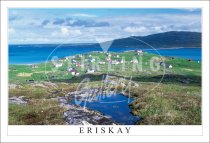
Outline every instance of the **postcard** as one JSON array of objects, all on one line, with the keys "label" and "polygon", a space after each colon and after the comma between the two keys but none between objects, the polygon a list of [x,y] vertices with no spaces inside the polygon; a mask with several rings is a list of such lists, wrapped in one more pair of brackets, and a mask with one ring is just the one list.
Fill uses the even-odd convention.
[{"label": "postcard", "polygon": [[[25,136],[30,137],[18,141],[28,140],[57,142],[75,141],[136,141],[164,141],[173,141],[166,138],[158,140],[152,140],[160,136],[171,136],[176,141],[206,141],[208,132],[209,112],[209,91],[208,69],[209,55],[208,34],[209,8],[205,2],[186,2],[181,6],[179,2],[159,2],[154,6],[152,1],[134,1],[130,2],[126,1],[82,1],[62,2],[54,1],[50,2],[32,1],[12,2],[4,1],[1,7],[1,34],[1,111],[3,119],[1,123],[6,141],[14,142],[12,137]],[[42,136],[47,138],[43,140],[37,136]],[[185,136],[184,140],[179,136]],[[199,136],[204,138],[198,140]]]}]

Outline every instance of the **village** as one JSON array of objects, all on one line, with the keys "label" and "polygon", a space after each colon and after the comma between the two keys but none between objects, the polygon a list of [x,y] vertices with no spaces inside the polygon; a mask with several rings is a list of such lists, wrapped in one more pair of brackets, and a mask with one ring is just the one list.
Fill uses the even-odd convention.
[{"label": "village", "polygon": [[[79,54],[74,56],[68,56],[63,58],[59,58],[53,61],[50,61],[44,64],[33,64],[28,67],[32,72],[18,72],[15,77],[19,77],[22,79],[26,78],[26,83],[33,83],[39,81],[37,78],[32,78],[35,74],[41,75],[45,74],[48,79],[49,80],[67,78],[67,79],[71,78],[75,78],[82,75],[86,75],[90,74],[95,75],[103,73],[114,75],[117,75],[117,73],[124,76],[129,76],[138,75],[139,73],[146,74],[150,74],[156,72],[156,73],[160,72],[163,73],[164,69],[169,70],[173,69],[173,64],[169,63],[165,61],[165,57],[154,55],[155,58],[148,53],[141,50],[135,50],[131,51],[128,51],[120,53],[95,51],[90,53],[83,54]],[[17,69],[11,65],[10,71],[17,72]],[[153,70],[155,66],[158,70]],[[44,68],[46,71],[39,70]],[[171,60],[175,60],[172,56]],[[40,80],[43,80],[41,77]]]},{"label": "village", "polygon": [[[63,58],[58,59],[57,62],[54,62],[54,68],[59,68],[63,67],[67,62],[68,67],[67,65],[66,71],[73,76],[77,76],[81,75],[81,72],[83,72],[87,74],[90,74],[102,71],[100,67],[100,66],[104,66],[107,65],[107,69],[111,71],[112,70],[111,68],[117,65],[120,65],[124,67],[128,64],[131,65],[136,65],[140,63],[139,57],[142,57],[142,59],[144,55],[144,51],[142,50],[136,50],[134,51],[127,51],[129,52],[133,52],[135,53],[133,58],[131,57],[130,56],[131,59],[130,60],[126,60],[125,57],[117,53],[103,52],[94,52],[87,54],[83,54],[85,55],[80,54],[75,56],[71,56]],[[155,61],[154,60],[155,64],[160,64],[158,65],[171,69],[173,66],[171,64],[167,64],[161,59],[162,60]],[[34,67],[35,65],[31,66]]]}]

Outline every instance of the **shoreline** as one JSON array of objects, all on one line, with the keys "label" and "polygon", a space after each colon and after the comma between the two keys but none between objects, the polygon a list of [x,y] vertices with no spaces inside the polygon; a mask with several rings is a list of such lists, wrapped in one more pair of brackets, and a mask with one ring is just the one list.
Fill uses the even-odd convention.
[{"label": "shoreline", "polygon": [[[176,47],[178,48],[175,47],[173,48],[165,48],[151,49],[152,48],[149,49],[145,49],[141,48],[144,52],[144,49],[147,53],[147,50],[149,51],[154,50],[158,50],[156,51],[161,50],[169,50],[184,49],[197,49],[195,48],[199,49],[203,49],[202,48],[194,47],[189,48],[181,47]],[[7,65],[26,65],[30,66],[33,65],[40,64],[48,62],[49,61],[39,61],[41,62],[33,63],[28,63],[24,64],[23,62],[23,64],[19,63],[15,64],[15,63],[10,64],[10,63]],[[116,53],[131,52],[136,50],[124,50],[126,51],[115,52]],[[104,52],[102,51],[94,51],[90,52],[82,53],[85,54],[95,52]],[[183,57],[172,56],[168,56],[166,57],[172,57],[181,58]],[[80,53],[76,54],[71,56],[73,56],[77,55]],[[59,58],[61,58],[68,57],[66,56],[62,57]],[[114,52],[115,51],[108,51],[110,52]],[[183,59],[188,59],[186,58],[185,58]],[[195,61],[197,61],[196,59]],[[199,61],[201,61],[200,59]]]}]

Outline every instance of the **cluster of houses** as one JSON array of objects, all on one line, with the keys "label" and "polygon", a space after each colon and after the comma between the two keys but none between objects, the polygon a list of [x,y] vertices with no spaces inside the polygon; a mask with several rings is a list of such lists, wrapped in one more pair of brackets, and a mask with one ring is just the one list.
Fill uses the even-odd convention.
[{"label": "cluster of houses", "polygon": [[[76,76],[80,75],[80,74],[76,69],[72,67],[68,67],[67,70],[71,75]],[[87,68],[86,73],[94,73],[96,71],[92,69],[88,69]]]},{"label": "cluster of houses", "polygon": [[168,64],[164,62],[160,62],[160,66],[165,66],[163,67],[171,69],[173,66],[170,64]]},{"label": "cluster of houses", "polygon": [[[106,59],[105,60],[109,63],[116,65],[120,64],[121,62],[121,64],[125,62],[124,61],[123,59],[119,59],[120,57],[121,56],[117,55],[114,56],[115,60],[112,60],[111,57],[112,56],[111,53],[106,53]],[[105,62],[104,63],[105,65]]]},{"label": "cluster of houses", "polygon": [[96,71],[92,69],[87,69],[86,73],[94,73]]},{"label": "cluster of houses", "polygon": [[143,52],[144,54],[143,50],[136,50],[135,53],[136,51],[137,55],[143,56]]},{"label": "cluster of houses", "polygon": [[30,68],[38,68],[38,66],[34,64],[30,66],[32,67]]},{"label": "cluster of houses", "polygon": [[[97,62],[96,58],[95,58],[90,54],[86,56],[89,58],[85,59],[84,63],[77,61],[75,56],[70,57],[66,57],[62,59],[59,59],[59,62],[60,60],[65,61],[71,59],[71,63],[76,66],[70,67],[67,68],[67,73],[68,71],[71,75],[76,76],[78,76],[80,73],[76,70],[77,69],[72,67],[82,67],[86,66],[83,64],[86,63],[90,63],[88,64],[92,63]],[[126,62],[117,54],[112,55],[111,53],[107,52],[106,51],[106,56],[104,60],[102,60],[98,61],[98,64],[103,65],[107,63],[109,63],[115,65],[122,64]],[[60,62],[55,64],[53,65],[58,68],[58,67],[62,67],[64,63]],[[144,52],[141,50],[136,50],[137,55],[143,55]],[[92,73],[96,72],[96,71],[92,69],[88,69],[87,68],[86,73]],[[133,63],[137,64],[138,62],[138,60],[136,59],[132,60],[129,62]],[[84,56],[82,55],[77,55],[77,57],[81,58]]]},{"label": "cluster of houses", "polygon": [[104,61],[100,61],[99,64],[102,65],[106,64],[106,62]]},{"label": "cluster of houses", "polygon": [[67,71],[70,73],[72,74],[70,75],[77,76],[80,74],[75,68],[69,67],[68,66]]},{"label": "cluster of houses", "polygon": [[63,62],[69,60],[70,57],[63,57],[65,58],[60,58],[56,61],[59,63],[54,63],[54,67],[58,68],[63,66]]},{"label": "cluster of houses", "polygon": [[82,63],[77,61],[74,59],[72,59],[72,64],[73,64],[77,67],[84,67],[84,63],[83,65]]},{"label": "cluster of houses", "polygon": [[121,64],[125,62],[122,60],[113,60],[111,63],[115,65],[117,65],[121,63]]},{"label": "cluster of houses", "polygon": [[[113,56],[117,59],[116,60],[112,60],[111,58],[112,54],[110,53],[106,53],[106,57],[104,61],[102,60],[97,63],[101,65],[108,63],[110,63],[116,65],[122,63],[124,63],[124,61],[120,59],[119,60],[120,56],[118,55]],[[78,76],[80,74],[76,69],[72,67],[68,67],[67,70],[70,74],[74,76]],[[75,58],[74,56],[71,61],[71,63],[77,67],[84,67],[84,64],[80,62],[78,62]],[[85,59],[85,63],[92,63],[96,62],[96,59],[90,54],[89,56],[88,54],[88,59]],[[90,68],[86,70],[86,73],[95,73],[96,71]],[[81,54],[80,58],[82,56]]]},{"label": "cluster of houses", "polygon": [[[142,56],[143,56],[143,52],[144,54],[143,50],[137,50],[135,51],[137,55]],[[137,59],[132,59],[134,60],[129,61],[134,64],[138,64],[139,63]]]},{"label": "cluster of houses", "polygon": [[61,63],[56,63],[53,65],[57,68],[62,67],[64,65]]}]

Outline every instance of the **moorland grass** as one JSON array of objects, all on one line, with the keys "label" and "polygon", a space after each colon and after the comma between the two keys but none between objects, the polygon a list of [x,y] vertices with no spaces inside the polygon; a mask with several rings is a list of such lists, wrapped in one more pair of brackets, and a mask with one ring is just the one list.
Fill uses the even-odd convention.
[{"label": "moorland grass", "polygon": [[[132,81],[136,82],[139,86],[138,87],[132,86],[131,93],[135,100],[130,106],[133,114],[141,117],[141,120],[136,124],[145,125],[201,125],[201,63],[194,61],[189,61],[180,58],[160,57],[158,58],[163,58],[167,64],[173,65],[173,69],[165,69],[165,73],[161,66],[160,71],[154,72],[149,69],[149,64],[148,60],[157,55],[146,53],[143,56],[143,71],[134,71],[131,63],[130,62],[134,56],[138,58],[135,52],[125,52],[121,53],[112,53],[112,55],[119,55],[121,57],[125,57],[125,70],[123,71],[120,64],[113,66],[115,72],[108,72],[107,68],[107,64],[99,65],[100,71],[96,71],[95,73],[89,74],[67,61],[63,61],[63,66],[53,70],[53,66],[52,62],[37,64],[37,68],[33,68],[29,65],[9,65],[9,84],[15,84],[20,85],[20,88],[9,88],[9,96],[23,96],[30,101],[28,105],[21,105],[9,104],[9,124],[65,124],[62,116],[64,109],[60,107],[58,102],[54,100],[58,97],[65,96],[68,92],[75,91],[80,82],[85,78],[90,78],[89,87],[99,87],[102,79],[107,73],[112,74],[115,79],[124,78],[127,82],[132,75]],[[87,59],[89,58],[89,54],[93,57],[96,56],[102,61],[104,61],[106,57],[104,53],[91,53],[82,55]],[[69,66],[73,67],[80,72],[80,76],[73,76],[66,71]],[[56,85],[55,87],[44,84],[44,82],[50,82]],[[28,76],[17,76],[21,73],[27,73]],[[35,83],[27,83],[29,79],[33,79]],[[75,56],[75,59],[79,61],[79,56]],[[91,68],[90,67],[89,63],[85,69]],[[120,85],[117,87],[120,92],[121,88]],[[113,56],[113,60],[117,58]]]}]

